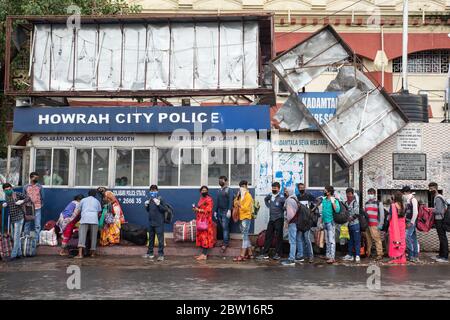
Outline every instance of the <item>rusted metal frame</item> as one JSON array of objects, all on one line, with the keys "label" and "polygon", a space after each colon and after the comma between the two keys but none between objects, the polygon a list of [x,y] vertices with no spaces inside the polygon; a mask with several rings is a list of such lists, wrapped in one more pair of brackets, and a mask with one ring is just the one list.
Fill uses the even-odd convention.
[{"label": "rusted metal frame", "polygon": [[10,89],[11,79],[10,75],[11,69],[11,45],[12,27],[12,23],[13,19],[11,17],[7,17],[6,20],[6,25],[5,32],[6,30],[5,49],[5,73],[4,80],[5,92],[9,91]]}]

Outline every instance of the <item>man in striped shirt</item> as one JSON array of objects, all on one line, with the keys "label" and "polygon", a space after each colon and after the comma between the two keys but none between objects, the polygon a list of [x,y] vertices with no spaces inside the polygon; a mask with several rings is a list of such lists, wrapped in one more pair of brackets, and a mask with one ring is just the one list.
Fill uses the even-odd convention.
[{"label": "man in striped shirt", "polygon": [[376,192],[374,188],[370,188],[368,191],[368,200],[365,204],[365,211],[368,217],[368,228],[366,232],[367,246],[367,256],[370,257],[373,242],[375,243],[377,254],[376,260],[383,260],[383,248],[380,234],[380,230],[382,229],[384,221],[384,208],[381,202],[378,202],[376,196]]}]

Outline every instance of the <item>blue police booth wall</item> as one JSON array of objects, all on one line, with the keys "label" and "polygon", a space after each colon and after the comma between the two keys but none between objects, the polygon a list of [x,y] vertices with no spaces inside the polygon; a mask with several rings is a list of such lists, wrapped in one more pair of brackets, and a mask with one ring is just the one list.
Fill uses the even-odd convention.
[{"label": "blue police booth wall", "polygon": [[[199,188],[195,189],[166,189],[160,188],[159,193],[167,202],[173,206],[174,210],[174,217],[173,222],[178,220],[183,221],[189,221],[195,219],[195,215],[192,210],[192,203],[197,204],[200,197]],[[49,220],[57,220],[60,214],[70,201],[72,201],[75,195],[80,194],[87,196],[89,189],[69,188],[46,188],[45,193],[44,206],[42,214],[42,226]],[[147,227],[148,223],[148,214],[144,207],[145,197],[136,197],[132,199],[140,199],[140,204],[123,204],[120,196],[117,196],[123,210],[126,221],[132,223]],[[239,224],[231,222],[231,233],[240,233]],[[210,194],[215,200],[218,189],[209,188]],[[165,232],[172,232],[172,224],[165,224]],[[148,193],[148,190],[140,189],[126,189],[130,192],[137,191]],[[114,189],[110,191],[117,192],[125,189]],[[250,232],[253,232],[255,226],[252,224]],[[254,196],[254,189],[250,189],[250,193]],[[234,193],[237,193],[238,189],[233,189]]]}]

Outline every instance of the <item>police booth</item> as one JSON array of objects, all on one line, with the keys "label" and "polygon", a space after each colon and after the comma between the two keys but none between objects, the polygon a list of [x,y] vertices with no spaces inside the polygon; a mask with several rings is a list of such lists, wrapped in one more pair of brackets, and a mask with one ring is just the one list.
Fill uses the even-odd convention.
[{"label": "police booth", "polygon": [[[200,198],[199,187],[207,184],[214,199],[218,187],[218,176],[228,176],[231,187],[237,189],[239,181],[248,180],[251,194],[255,194],[255,150],[260,136],[270,130],[269,106],[251,106],[161,107],[16,107],[14,118],[14,131],[32,135],[26,146],[29,151],[29,172],[36,171],[40,174],[40,183],[45,187],[45,206],[43,210],[43,222],[56,218],[77,193],[87,194],[88,189],[104,186],[113,191],[121,204],[127,221],[145,226],[148,222],[144,204],[150,184],[157,184],[162,197],[174,207],[174,220],[188,221],[195,218],[192,207]],[[170,232],[173,226],[165,225],[165,231]],[[232,225],[232,231],[238,231],[237,225]]]}]

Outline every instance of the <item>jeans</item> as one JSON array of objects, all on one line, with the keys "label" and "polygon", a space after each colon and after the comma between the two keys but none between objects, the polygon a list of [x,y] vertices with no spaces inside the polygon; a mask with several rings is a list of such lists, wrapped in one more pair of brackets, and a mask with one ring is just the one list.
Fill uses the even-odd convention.
[{"label": "jeans", "polygon": [[410,227],[406,229],[406,237],[407,249],[409,254],[409,258],[417,258],[418,256],[418,246],[416,228],[415,224]]},{"label": "jeans", "polygon": [[25,222],[24,227],[24,232],[26,235],[30,235],[31,230],[32,232],[32,228],[34,225],[34,230],[36,234],[36,239],[38,244],[39,242],[39,237],[41,229],[41,208],[35,210],[35,217],[34,221],[29,221]]},{"label": "jeans", "polygon": [[249,219],[245,219],[241,221],[241,223],[240,227],[243,239],[242,245],[242,249],[246,249],[251,247],[251,243],[249,237],[249,233],[251,222],[251,220]]},{"label": "jeans", "polygon": [[336,244],[335,241],[335,233],[336,231],[334,222],[330,222],[328,223],[324,223],[324,227],[326,236],[326,257],[329,259],[335,259]]},{"label": "jeans", "polygon": [[226,247],[227,246],[229,245],[230,233],[230,218],[227,217],[227,211],[229,210],[218,209],[217,215],[218,221],[220,224],[222,228],[223,232],[223,243]]},{"label": "jeans", "polygon": [[[349,226],[349,230],[350,238],[348,245],[348,255],[351,256],[360,256],[361,242],[361,236],[360,225],[359,223],[354,225]],[[353,252],[354,249],[354,254]]]},{"label": "jeans", "polygon": [[297,257],[300,258],[304,257],[309,258],[313,258],[313,250],[310,236],[311,230],[308,230],[303,232],[301,231],[297,231]]},{"label": "jeans", "polygon": [[21,243],[21,234],[24,222],[24,219],[20,219],[22,220],[13,223],[13,246],[11,256],[11,258],[14,258],[22,256]]},{"label": "jeans", "polygon": [[299,251],[299,255],[300,257],[300,252],[303,252],[303,248],[302,246],[298,246],[298,240],[297,235],[298,237],[297,231],[297,227],[296,223],[290,223],[288,226],[288,235],[290,247],[289,258],[287,259],[291,260],[295,260],[297,250]]},{"label": "jeans", "polygon": [[90,231],[91,241],[90,251],[95,251],[96,249],[98,230],[98,224],[80,224],[79,231],[79,237],[78,248],[86,248],[86,240],[88,232]]},{"label": "jeans", "polygon": [[439,239],[439,256],[443,258],[448,259],[449,251],[448,240],[446,232],[443,225],[443,221],[441,220],[435,220],[435,225],[436,229]]},{"label": "jeans", "polygon": [[153,255],[154,252],[155,234],[158,238],[158,255],[160,256],[164,256],[164,226],[162,225],[160,226],[149,226],[148,230],[149,232],[148,254]]},{"label": "jeans", "polygon": [[282,253],[283,238],[283,234],[284,218],[281,218],[274,221],[269,221],[266,232],[265,239],[264,247],[262,253],[263,255],[267,255],[271,245],[274,235],[275,232],[277,237],[276,250],[276,254],[281,255]]}]

